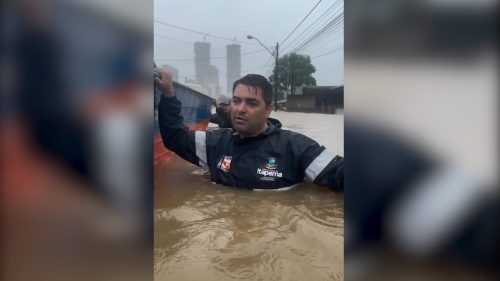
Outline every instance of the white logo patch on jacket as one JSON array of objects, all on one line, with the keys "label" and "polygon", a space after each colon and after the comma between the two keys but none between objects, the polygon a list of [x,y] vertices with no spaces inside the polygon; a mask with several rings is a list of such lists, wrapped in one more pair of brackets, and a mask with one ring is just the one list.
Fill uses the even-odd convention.
[{"label": "white logo patch on jacket", "polygon": [[262,176],[264,176],[260,178],[260,180],[271,181],[275,181],[277,177],[278,178],[282,178],[283,175],[282,172],[277,171],[278,166],[276,162],[276,158],[270,157],[266,163],[264,164],[264,168],[257,168],[257,174]]}]

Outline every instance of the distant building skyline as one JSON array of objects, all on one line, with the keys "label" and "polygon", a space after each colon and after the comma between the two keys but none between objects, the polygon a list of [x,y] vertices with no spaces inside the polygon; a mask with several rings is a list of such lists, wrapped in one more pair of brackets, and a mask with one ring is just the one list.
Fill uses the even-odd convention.
[{"label": "distant building skyline", "polygon": [[206,42],[194,42],[195,64],[195,78],[198,84],[208,87],[208,78],[210,62],[210,50],[211,44]]},{"label": "distant building skyline", "polygon": [[221,93],[221,91],[219,83],[219,73],[217,67],[214,65],[210,65],[207,77],[208,85],[207,84],[210,96],[215,98],[218,97]]},{"label": "distant building skyline", "polygon": [[226,94],[232,94],[232,88],[233,82],[241,77],[241,45],[237,44],[231,44],[226,46],[227,62],[227,83]]},{"label": "distant building skyline", "polygon": [[221,90],[219,82],[219,72],[216,66],[211,64],[210,60],[211,56],[210,52],[211,44],[207,42],[194,42],[195,62],[195,78],[196,82],[204,87],[208,90],[209,95],[215,98],[221,94]]}]

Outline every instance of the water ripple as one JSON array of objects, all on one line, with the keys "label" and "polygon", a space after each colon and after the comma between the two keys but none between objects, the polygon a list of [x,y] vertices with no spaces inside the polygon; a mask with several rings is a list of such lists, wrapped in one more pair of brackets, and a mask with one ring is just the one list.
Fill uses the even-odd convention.
[{"label": "water ripple", "polygon": [[[306,183],[300,185],[294,190],[281,193],[254,192],[218,186],[200,179],[189,187],[179,184],[174,193],[164,190],[160,192],[169,198],[155,198],[154,223],[154,255],[155,261],[154,266],[155,280],[262,280],[343,280],[343,196],[328,191]],[[184,173],[188,173],[183,169],[179,168]]]}]

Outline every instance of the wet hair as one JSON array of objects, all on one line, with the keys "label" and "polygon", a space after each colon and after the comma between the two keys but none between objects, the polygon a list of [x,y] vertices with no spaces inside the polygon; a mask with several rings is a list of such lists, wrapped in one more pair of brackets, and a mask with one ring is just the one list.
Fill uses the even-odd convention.
[{"label": "wet hair", "polygon": [[263,76],[258,74],[249,74],[237,80],[233,83],[233,94],[236,87],[240,84],[256,88],[260,88],[262,90],[263,96],[264,101],[265,99],[266,105],[270,105],[272,101],[273,92],[272,87],[268,80]]}]

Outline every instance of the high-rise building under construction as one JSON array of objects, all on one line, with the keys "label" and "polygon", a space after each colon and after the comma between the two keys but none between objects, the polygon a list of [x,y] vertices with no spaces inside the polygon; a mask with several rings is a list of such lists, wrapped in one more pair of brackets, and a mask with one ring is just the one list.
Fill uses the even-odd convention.
[{"label": "high-rise building under construction", "polygon": [[197,83],[204,86],[208,86],[208,77],[210,65],[210,43],[204,42],[194,42],[195,62],[195,78]]},{"label": "high-rise building under construction", "polygon": [[226,46],[227,52],[227,84],[226,93],[231,94],[233,82],[241,77],[241,46],[238,44],[231,44]]},{"label": "high-rise building under construction", "polygon": [[210,43],[204,42],[194,42],[195,60],[195,74],[196,82],[207,90],[209,95],[215,98],[216,97],[221,94],[218,71],[217,67],[210,64]]}]

